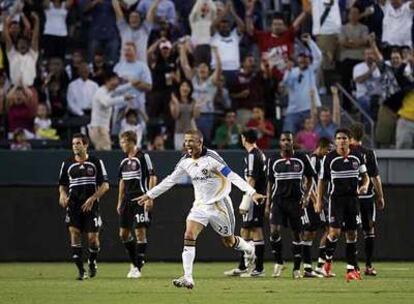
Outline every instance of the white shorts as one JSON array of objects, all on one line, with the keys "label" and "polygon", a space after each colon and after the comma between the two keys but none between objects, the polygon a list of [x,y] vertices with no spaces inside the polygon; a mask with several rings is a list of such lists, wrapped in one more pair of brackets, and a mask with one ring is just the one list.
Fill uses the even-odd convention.
[{"label": "white shorts", "polygon": [[234,234],[235,224],[235,219],[234,212],[232,204],[231,198],[227,196],[222,199],[212,204],[199,204],[195,203],[186,219],[189,220],[200,223],[204,226],[210,224],[217,233],[222,236],[230,236]]}]

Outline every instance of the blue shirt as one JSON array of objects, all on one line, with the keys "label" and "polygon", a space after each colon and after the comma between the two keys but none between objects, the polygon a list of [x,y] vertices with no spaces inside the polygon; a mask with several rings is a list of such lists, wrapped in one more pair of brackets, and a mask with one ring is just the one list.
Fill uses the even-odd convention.
[{"label": "blue shirt", "polygon": [[[170,24],[175,24],[176,22],[176,11],[174,3],[170,0],[162,0],[158,6],[156,13],[156,16],[159,17],[165,18]],[[137,11],[144,15],[147,13],[151,6],[154,0],[141,0],[138,5],[137,7]]]},{"label": "blue shirt", "polygon": [[321,52],[314,41],[310,41],[309,45],[313,59],[312,62],[306,70],[302,70],[298,67],[292,68],[292,71],[286,71],[282,82],[288,89],[288,100],[287,114],[297,113],[310,110],[311,106],[311,100],[310,91],[314,89],[316,102],[317,107],[321,106],[320,98],[319,97],[316,82],[316,77],[322,58]]},{"label": "blue shirt", "polygon": [[[104,0],[103,3],[98,4],[88,12],[90,15],[91,22],[90,23],[89,35],[90,39],[99,40],[118,39],[118,32],[116,23],[116,19],[111,0]],[[80,0],[81,7],[85,7],[91,0]]]},{"label": "blue shirt", "polygon": [[[127,81],[130,80],[138,80],[144,82],[148,84],[152,84],[152,80],[150,71],[146,63],[140,61],[130,62],[125,61],[121,61],[114,66],[114,72],[120,77]],[[136,108],[141,108],[139,109],[145,108],[145,92],[137,89],[134,87],[130,87],[126,92],[137,97],[133,100],[133,107]]]},{"label": "blue shirt", "polygon": [[319,138],[325,137],[333,141],[335,137],[335,133],[338,127],[334,122],[331,122],[330,124],[325,127],[320,123],[318,123],[314,129],[314,130],[319,136]]}]

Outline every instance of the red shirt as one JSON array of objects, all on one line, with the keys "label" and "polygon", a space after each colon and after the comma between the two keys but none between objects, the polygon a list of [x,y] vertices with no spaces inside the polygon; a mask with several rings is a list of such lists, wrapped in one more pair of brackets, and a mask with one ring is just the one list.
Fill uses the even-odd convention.
[{"label": "red shirt", "polygon": [[[258,31],[256,30],[254,33],[254,41],[258,44],[261,54],[266,53],[270,55],[269,61],[273,61],[273,67],[275,63],[274,61],[285,60],[291,58],[294,52],[295,30],[293,27],[289,27],[287,31],[276,37],[275,35],[270,32]],[[273,69],[274,74],[279,80],[282,79],[284,70],[279,68],[276,65]]]},{"label": "red shirt", "polygon": [[[270,149],[270,143],[272,136],[264,134],[258,129],[259,123],[259,121],[252,119],[250,119],[246,125],[248,128],[252,128],[257,130],[258,134],[258,139],[256,143],[259,148],[263,150],[268,149]],[[273,125],[270,121],[266,120],[264,122],[266,130],[271,130],[274,134],[274,127]]]},{"label": "red shirt", "polygon": [[23,128],[32,131],[33,127],[33,114],[30,108],[24,103],[20,104],[11,106],[8,111],[8,126],[9,132],[13,132],[15,130],[19,128]]}]

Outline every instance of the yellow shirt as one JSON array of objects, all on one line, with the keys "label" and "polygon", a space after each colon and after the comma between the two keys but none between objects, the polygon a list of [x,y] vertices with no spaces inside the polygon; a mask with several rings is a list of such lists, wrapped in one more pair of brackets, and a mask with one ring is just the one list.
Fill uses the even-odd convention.
[{"label": "yellow shirt", "polygon": [[412,91],[406,95],[403,100],[403,104],[401,108],[398,113],[402,118],[412,121],[414,121],[414,91]]}]

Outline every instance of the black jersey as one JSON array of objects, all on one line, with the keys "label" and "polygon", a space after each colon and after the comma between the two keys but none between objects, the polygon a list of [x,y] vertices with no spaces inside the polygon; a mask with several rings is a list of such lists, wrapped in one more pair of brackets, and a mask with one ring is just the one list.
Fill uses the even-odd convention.
[{"label": "black jersey", "polygon": [[[360,145],[354,145],[350,147],[355,151],[358,151],[363,157],[366,165],[367,173],[369,177],[375,177],[379,175],[378,163],[375,152],[372,150]],[[372,183],[370,181],[369,185],[368,190],[366,194],[359,195],[359,198],[372,198],[374,195],[374,188]],[[362,183],[362,179],[360,177],[360,184]]]},{"label": "black jersey", "polygon": [[367,169],[362,154],[357,151],[353,150],[350,151],[349,155],[345,156],[339,155],[336,150],[328,153],[324,158],[321,165],[321,169],[319,178],[331,183],[330,196],[356,196],[357,194],[358,185],[360,174],[366,173]]},{"label": "black jersey", "polygon": [[273,184],[271,191],[271,195],[272,199],[276,197],[281,198],[285,198],[300,199],[303,193],[302,182],[303,176],[310,178],[314,178],[316,172],[311,164],[309,156],[302,152],[297,152],[295,151],[291,158],[285,158],[278,154],[271,157],[268,162],[268,181]]},{"label": "black jersey", "polygon": [[244,160],[246,165],[244,172],[245,178],[252,177],[255,181],[255,189],[257,193],[264,194],[266,193],[266,181],[267,183],[266,174],[266,157],[261,150],[257,148],[253,148],[250,152],[248,152]]},{"label": "black jersey", "polygon": [[311,162],[312,165],[317,175],[315,176],[315,180],[317,183],[317,176],[318,176],[321,169],[322,157],[316,154],[312,154],[310,158]]},{"label": "black jersey", "polygon": [[75,203],[83,203],[96,192],[98,186],[105,182],[108,182],[107,173],[103,161],[93,156],[89,156],[87,160],[80,162],[76,161],[74,157],[69,158],[62,163],[59,179],[59,185],[69,187],[69,201]]},{"label": "black jersey", "polygon": [[122,160],[119,169],[119,178],[124,181],[125,189],[125,199],[129,200],[145,193],[149,190],[149,177],[155,174],[153,166],[149,155],[138,150],[134,157],[130,158],[127,157]]}]

